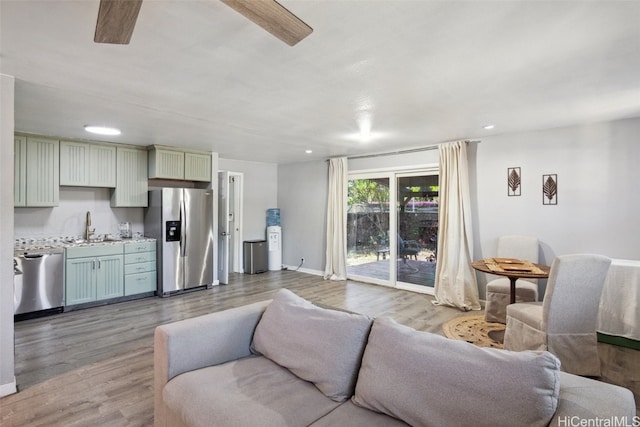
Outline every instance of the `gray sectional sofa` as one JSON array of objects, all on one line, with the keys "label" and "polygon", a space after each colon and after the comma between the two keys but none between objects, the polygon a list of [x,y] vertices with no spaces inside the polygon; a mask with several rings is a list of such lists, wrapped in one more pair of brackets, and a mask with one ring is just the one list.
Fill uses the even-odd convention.
[{"label": "gray sectional sofa", "polygon": [[624,422],[628,426],[638,421],[632,393],[624,388],[561,372],[558,358],[547,352],[514,352],[483,348],[402,326],[387,318],[372,319],[367,316],[320,308],[286,290],[280,290],[274,299],[161,326],[156,329],[154,341],[155,426],[367,426],[568,426],[591,422]]}]

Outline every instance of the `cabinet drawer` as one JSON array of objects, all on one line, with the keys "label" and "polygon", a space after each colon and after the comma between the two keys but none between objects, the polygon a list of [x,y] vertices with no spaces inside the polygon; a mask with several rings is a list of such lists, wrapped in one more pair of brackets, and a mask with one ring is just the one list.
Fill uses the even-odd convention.
[{"label": "cabinet drawer", "polygon": [[145,262],[130,264],[125,265],[125,275],[148,272],[156,271],[156,265],[155,260],[151,262]]},{"label": "cabinet drawer", "polygon": [[153,252],[131,253],[125,255],[125,264],[145,263],[153,261],[155,264],[156,258],[156,253],[154,250]]},{"label": "cabinet drawer", "polygon": [[156,251],[156,241],[150,241],[148,242],[136,242],[126,243],[124,251],[126,254],[143,252]]},{"label": "cabinet drawer", "polygon": [[66,258],[69,259],[87,257],[105,256],[114,255],[123,255],[123,243],[117,243],[115,244],[103,244],[92,246],[84,246],[70,247],[66,248]]},{"label": "cabinet drawer", "polygon": [[157,287],[156,282],[156,271],[142,273],[125,275],[125,296],[133,295],[148,292],[155,291]]}]

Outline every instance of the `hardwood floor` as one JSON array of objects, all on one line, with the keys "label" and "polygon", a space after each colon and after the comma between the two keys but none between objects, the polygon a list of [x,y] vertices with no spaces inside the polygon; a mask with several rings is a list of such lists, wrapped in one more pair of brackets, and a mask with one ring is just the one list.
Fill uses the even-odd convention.
[{"label": "hardwood floor", "polygon": [[233,274],[229,284],[167,298],[150,298],[66,313],[15,323],[16,376],[19,393],[0,399],[0,423],[3,427],[16,426],[147,426],[153,424],[153,331],[158,325],[271,298],[278,289],[285,287],[314,303],[376,316],[386,315],[417,329],[441,333],[441,324],[451,318],[465,314],[456,309],[432,306],[430,296],[361,283],[325,281],[320,277],[292,271],[283,271],[252,275]]},{"label": "hardwood floor", "polygon": [[[147,426],[153,425],[153,331],[158,325],[271,298],[278,289],[285,287],[315,303],[374,316],[389,316],[401,323],[423,331],[442,333],[442,324],[448,320],[466,314],[456,309],[432,306],[432,296],[350,281],[342,282],[325,281],[320,277],[292,271],[279,271],[255,275],[232,274],[230,284],[167,298],[150,298],[66,313],[15,323],[16,376],[19,393],[0,399],[0,423],[3,427],[20,426]],[[465,313],[472,316],[478,312]]]}]

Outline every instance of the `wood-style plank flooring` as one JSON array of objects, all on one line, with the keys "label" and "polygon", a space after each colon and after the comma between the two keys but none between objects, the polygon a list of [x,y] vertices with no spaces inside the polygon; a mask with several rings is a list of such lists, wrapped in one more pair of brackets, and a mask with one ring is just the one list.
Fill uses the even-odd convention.
[{"label": "wood-style plank flooring", "polygon": [[315,303],[374,316],[389,316],[401,323],[423,331],[442,333],[442,324],[448,320],[466,314],[456,309],[431,305],[433,298],[427,295],[350,281],[342,282],[325,281],[320,277],[292,271],[280,271],[254,275],[232,274],[229,284],[167,298],[150,298],[66,313],[15,323],[16,376],[19,393],[0,399],[0,423],[3,427],[24,426],[151,426],[153,421],[153,331],[158,325],[271,298],[278,289],[284,287]]},{"label": "wood-style plank flooring", "polygon": [[279,288],[285,287],[315,303],[375,316],[386,315],[417,329],[441,333],[441,324],[451,318],[465,314],[456,309],[432,306],[432,297],[411,292],[354,282],[325,281],[320,277],[293,271],[282,271],[253,275],[232,274],[230,284],[166,298],[148,298],[19,322],[15,325],[16,377],[19,393],[0,399],[0,422],[1,426],[148,426],[153,424],[153,330],[158,325],[271,298]]}]

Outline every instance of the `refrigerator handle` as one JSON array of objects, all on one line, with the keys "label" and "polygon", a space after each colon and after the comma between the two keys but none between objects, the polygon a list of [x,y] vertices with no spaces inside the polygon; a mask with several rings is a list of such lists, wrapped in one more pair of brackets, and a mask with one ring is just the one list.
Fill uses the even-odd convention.
[{"label": "refrigerator handle", "polygon": [[186,249],[186,237],[187,239],[186,230],[187,226],[186,225],[186,219],[185,204],[184,200],[181,200],[180,205],[180,219],[181,225],[180,230],[181,228],[180,234],[181,232],[180,241],[180,257],[184,257]]}]

